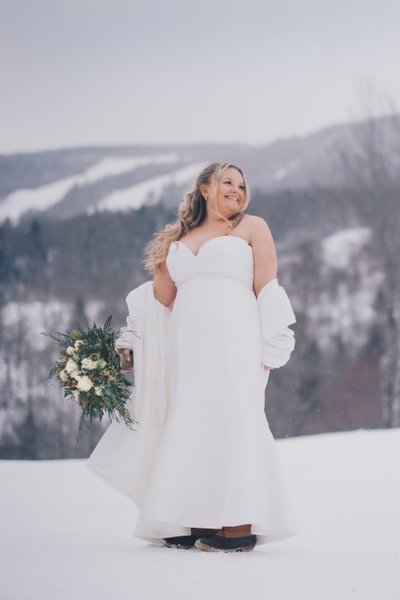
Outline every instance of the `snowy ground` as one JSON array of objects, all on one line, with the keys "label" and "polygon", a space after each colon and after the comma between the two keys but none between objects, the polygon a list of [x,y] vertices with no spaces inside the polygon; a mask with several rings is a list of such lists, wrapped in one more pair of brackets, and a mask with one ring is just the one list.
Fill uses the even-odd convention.
[{"label": "snowy ground", "polygon": [[299,525],[299,534],[287,540],[257,547],[255,551],[243,554],[207,553],[196,550],[174,550],[147,544],[132,537],[135,511],[131,502],[107,486],[79,460],[30,462],[20,461],[0,461],[1,494],[0,499],[0,595],[3,600],[119,600],[132,599],[143,600],[196,599],[331,600],[361,599],[366,600],[398,600],[400,596],[400,482],[398,461],[400,445],[400,430],[392,430],[320,435],[279,441],[279,449],[293,498]]}]

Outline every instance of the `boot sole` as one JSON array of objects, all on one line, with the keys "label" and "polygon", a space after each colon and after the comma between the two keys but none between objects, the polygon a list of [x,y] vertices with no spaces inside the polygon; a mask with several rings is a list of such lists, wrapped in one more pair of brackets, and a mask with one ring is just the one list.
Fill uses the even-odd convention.
[{"label": "boot sole", "polygon": [[195,543],[195,547],[201,550],[212,552],[230,552],[228,553],[235,552],[243,552],[250,551],[254,549],[254,546],[242,546],[238,548],[220,548],[211,546],[199,541]]},{"label": "boot sole", "polygon": [[165,542],[164,541],[164,545],[169,548],[182,549],[184,549],[188,550],[193,548],[195,546],[193,545],[188,545],[176,544]]}]

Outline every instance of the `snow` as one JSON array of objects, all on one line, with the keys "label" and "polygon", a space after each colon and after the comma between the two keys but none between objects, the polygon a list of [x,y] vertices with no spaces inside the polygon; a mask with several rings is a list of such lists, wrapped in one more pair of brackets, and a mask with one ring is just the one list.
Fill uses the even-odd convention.
[{"label": "snow", "polygon": [[282,168],[277,169],[274,174],[273,178],[278,181],[283,179],[283,178],[287,176],[287,168],[282,167]]},{"label": "snow", "polygon": [[339,269],[345,269],[353,258],[368,241],[371,233],[369,229],[365,227],[358,227],[341,230],[327,237],[323,240],[322,249],[324,261],[331,267]]},{"label": "snow", "polygon": [[[43,350],[48,344],[48,340],[40,333],[43,331],[55,330],[62,331],[67,328],[71,315],[72,307],[67,303],[54,300],[47,302],[42,302],[37,300],[28,302],[9,302],[0,310],[0,321],[11,337],[21,330],[25,332],[30,331],[28,338],[31,345],[35,350]],[[96,303],[94,301],[89,308],[93,311]]]},{"label": "snow", "polygon": [[[308,329],[310,337],[314,337],[319,349],[324,353],[337,350],[338,339],[345,346],[348,357],[354,357],[368,342],[372,325],[377,322],[375,303],[376,297],[384,277],[383,270],[377,269],[365,248],[372,234],[368,228],[360,227],[341,230],[321,240],[320,250],[322,261],[321,271],[316,279],[317,288],[312,301],[307,306]],[[315,339],[315,331],[319,332]]]},{"label": "snow", "polygon": [[315,339],[317,345],[322,352],[328,352],[335,347],[339,338],[346,348],[348,357],[355,357],[368,341],[372,325],[376,319],[376,313],[374,307],[374,303],[378,287],[382,280],[382,273],[373,273],[369,278],[365,277],[360,287],[350,290],[348,281],[337,284],[336,288],[329,293],[324,290],[321,294],[318,301],[308,310],[309,324],[309,331],[319,331],[318,335]]},{"label": "snow", "polygon": [[147,156],[142,156],[119,158],[104,158],[97,164],[88,169],[85,175],[85,183],[90,183],[95,182],[107,176],[117,175],[124,172],[128,172],[138,167],[153,164],[164,164],[178,162],[178,155],[174,154],[161,154],[163,155]]},{"label": "snow", "polygon": [[300,163],[300,159],[294,159],[288,162],[286,166],[278,167],[280,168],[276,169],[273,175],[273,179],[276,181],[280,181],[288,177],[288,175],[292,173],[298,169]]},{"label": "snow", "polygon": [[193,178],[205,167],[205,163],[195,163],[187,166],[172,173],[157,176],[123,190],[116,191],[104,198],[96,205],[95,210],[107,210],[111,211],[122,210],[137,209],[151,197],[157,200],[165,186],[172,183],[179,185],[188,183]]},{"label": "snow", "polygon": [[86,460],[42,461],[0,461],[2,533],[0,538],[2,598],[6,600],[74,600],[79,597],[88,600],[125,600],[214,599],[219,598],[239,599],[342,600],[358,598],[365,600],[397,600],[400,596],[400,521],[398,517],[400,502],[400,482],[397,460],[400,443],[400,429],[328,434],[281,440],[277,443],[293,498],[299,526],[299,534],[284,541],[256,547],[253,552],[242,554],[207,553],[196,550],[175,550],[137,540],[132,535],[137,510],[130,501],[106,485],[86,467]]},{"label": "snow", "polygon": [[[5,328],[15,330],[22,327],[25,331],[29,331],[35,336],[33,345],[38,350],[42,350],[48,345],[45,338],[39,336],[41,331],[53,329],[60,331],[66,329],[70,321],[73,309],[71,304],[53,299],[45,302],[39,300],[35,300],[28,302],[17,302],[13,301],[6,303],[0,311],[0,321]],[[89,322],[95,321],[104,307],[104,303],[98,300],[86,300],[85,307],[85,312]]]},{"label": "snow", "polygon": [[20,189],[8,195],[0,205],[0,222],[8,218],[14,223],[18,222],[23,213],[30,210],[41,211],[47,210],[62,200],[70,189],[76,186],[90,184],[107,177],[130,171],[140,166],[152,164],[172,163],[178,161],[178,156],[174,154],[164,154],[162,155],[129,157],[119,158],[106,157],[86,170],[84,173],[65,178],[34,189]]}]

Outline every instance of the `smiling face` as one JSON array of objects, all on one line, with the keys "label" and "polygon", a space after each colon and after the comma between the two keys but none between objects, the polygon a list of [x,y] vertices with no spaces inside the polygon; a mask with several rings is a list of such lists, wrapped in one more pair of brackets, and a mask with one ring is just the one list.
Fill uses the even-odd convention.
[{"label": "smiling face", "polygon": [[223,172],[219,181],[213,186],[208,186],[204,195],[212,201],[211,207],[217,210],[223,217],[227,218],[241,210],[245,203],[246,199],[246,186],[242,175],[235,167],[227,167]]}]

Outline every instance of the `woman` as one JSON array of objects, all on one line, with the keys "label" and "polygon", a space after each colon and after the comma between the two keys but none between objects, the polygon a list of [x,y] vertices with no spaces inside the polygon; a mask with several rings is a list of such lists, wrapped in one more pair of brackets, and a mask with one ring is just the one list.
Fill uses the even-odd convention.
[{"label": "woman", "polygon": [[[167,346],[169,386],[167,415],[157,447],[135,535],[150,540],[163,538],[168,547],[232,551],[252,550],[256,544],[284,538],[295,533],[288,495],[274,441],[264,414],[264,392],[271,367],[281,366],[287,361],[294,346],[293,333],[287,326],[295,321],[287,296],[277,283],[277,256],[270,231],[264,219],[244,213],[250,200],[248,188],[242,169],[231,164],[213,163],[203,170],[180,206],[177,221],[157,234],[147,249],[147,267],[153,272],[154,298],[171,310]],[[266,300],[260,305],[261,291]],[[120,352],[128,358],[129,349]]]}]

